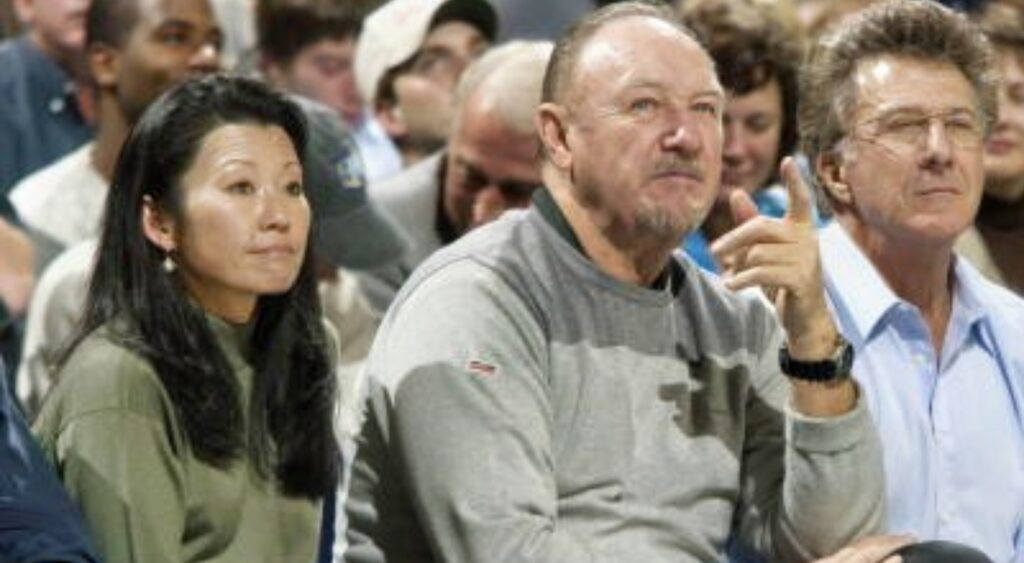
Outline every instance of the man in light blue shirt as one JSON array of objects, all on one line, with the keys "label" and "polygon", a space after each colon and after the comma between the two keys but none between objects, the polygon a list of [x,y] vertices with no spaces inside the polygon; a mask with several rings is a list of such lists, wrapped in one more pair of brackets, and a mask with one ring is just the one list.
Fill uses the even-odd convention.
[{"label": "man in light blue shirt", "polygon": [[995,562],[1024,562],[1024,345],[1024,300],[984,280],[968,263],[953,254],[954,240],[971,225],[982,193],[984,141],[997,113],[991,52],[975,28],[946,9],[932,3],[896,1],[877,5],[824,39],[808,64],[801,90],[800,127],[803,147],[813,166],[819,186],[837,221],[820,238],[827,293],[841,331],[857,351],[853,370],[882,436],[887,484],[888,532],[959,542],[982,550]]}]

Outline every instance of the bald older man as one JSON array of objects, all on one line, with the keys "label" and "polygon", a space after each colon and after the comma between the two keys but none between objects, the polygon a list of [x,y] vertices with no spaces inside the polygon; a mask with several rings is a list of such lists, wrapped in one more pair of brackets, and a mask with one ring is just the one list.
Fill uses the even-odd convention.
[{"label": "bald older man", "polygon": [[[684,233],[700,224],[717,193],[721,165],[723,92],[708,56],[672,16],[647,4],[622,3],[594,13],[559,42],[549,65],[537,121],[545,157],[541,168],[546,188],[535,192],[530,210],[509,212],[428,259],[409,280],[385,317],[367,365],[371,388],[352,475],[347,561],[690,562],[722,561],[728,541],[773,561],[805,561],[832,551],[881,524],[883,490],[879,442],[849,374],[850,348],[840,337],[826,307],[809,198],[792,163],[785,169],[792,205],[789,216],[778,220],[750,216],[750,198],[738,205],[743,224],[724,250],[764,256],[765,268],[730,277],[728,287],[673,252]],[[759,296],[728,291],[756,285],[772,288],[779,317]],[[760,249],[767,238],[785,261]]]}]

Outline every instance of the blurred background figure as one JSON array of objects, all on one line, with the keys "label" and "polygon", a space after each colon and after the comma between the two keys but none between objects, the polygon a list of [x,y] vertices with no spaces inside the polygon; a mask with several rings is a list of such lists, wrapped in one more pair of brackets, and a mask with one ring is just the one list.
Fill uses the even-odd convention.
[{"label": "blurred background figure", "polygon": [[21,30],[21,26],[16,15],[13,2],[12,0],[0,0],[0,39],[5,39],[17,35]]},{"label": "blurred background figure", "polygon": [[499,40],[504,41],[510,40],[539,39],[555,40],[571,25],[581,17],[596,7],[597,3],[592,0],[561,0],[554,2],[547,0],[493,0],[501,25]]},{"label": "blurred background figure", "polygon": [[221,33],[208,0],[95,0],[89,10],[87,21],[89,74],[97,92],[97,124],[96,139],[21,181],[11,192],[11,199],[20,217],[37,240],[37,266],[42,269],[56,253],[97,233],[109,182],[122,144],[129,130],[151,101],[167,89],[189,76],[219,70]]},{"label": "blurred background figure", "polygon": [[981,17],[980,23],[995,47],[1000,75],[998,119],[985,146],[985,190],[974,227],[958,241],[957,250],[994,281],[1006,286],[1020,295],[1024,295],[1024,16],[1021,9],[1004,3],[992,3]]},{"label": "blurred background figure", "polygon": [[61,380],[34,425],[43,449],[72,497],[78,502],[106,560],[124,562],[224,560],[253,562],[312,561],[317,549],[322,497],[336,487],[340,455],[334,434],[336,341],[321,319],[310,241],[312,215],[302,182],[306,133],[300,109],[259,83],[245,79],[213,76],[182,83],[148,108],[128,138],[114,174],[83,323],[61,365]]},{"label": "blurred background figure", "polygon": [[[389,176],[437,151],[447,140],[454,112],[454,92],[462,71],[494,41],[499,28],[496,13],[488,0],[390,0],[367,17],[356,48],[356,79],[363,100],[371,107],[380,123],[401,154],[401,166],[372,177],[371,181]],[[365,154],[366,161],[375,161],[376,156]]]},{"label": "blurred background figure", "polygon": [[[0,249],[4,258],[0,262],[0,358],[10,366],[17,366],[19,362],[24,330],[24,316],[36,282],[34,245],[31,239],[24,231],[8,199],[4,195],[0,195]],[[7,383],[8,389],[13,389],[13,368],[6,374],[10,378]]]},{"label": "blurred background figure", "polygon": [[494,49],[472,64],[463,76],[456,92],[454,121],[448,146],[398,175],[383,182],[370,183],[370,196],[404,233],[412,246],[397,264],[363,274],[360,283],[372,307],[382,314],[412,271],[433,252],[454,241],[473,228],[495,219],[508,209],[528,206],[533,192],[541,183],[537,158],[538,142],[533,119],[541,94],[541,82],[552,48],[551,42],[510,42]]},{"label": "blurred background figure", "polygon": [[687,236],[684,245],[686,251],[702,268],[718,272],[718,266],[708,249],[709,244],[735,226],[729,203],[730,194],[737,189],[750,194],[763,215],[782,217],[787,209],[786,190],[779,184],[778,173],[781,159],[795,150],[796,138],[797,71],[802,56],[801,39],[777,17],[772,7],[747,0],[689,0],[681,6],[682,21],[691,29],[714,60],[718,77],[728,96],[723,119],[724,142],[722,176],[719,194],[701,228]]},{"label": "blurred background figure", "polygon": [[260,0],[257,4],[257,20],[260,67],[265,78],[278,89],[310,98],[331,108],[344,118],[354,135],[366,176],[371,180],[384,177],[402,168],[401,156],[386,133],[377,121],[371,108],[365,104],[356,82],[354,63],[355,47],[365,15],[379,2],[372,0]]},{"label": "blurred background figure", "polygon": [[85,15],[90,0],[13,0],[18,16],[28,29],[20,36],[0,43],[0,127],[0,192],[6,194],[19,179],[68,153],[92,137],[90,122],[92,106],[84,65]]},{"label": "blurred background figure", "polygon": [[98,563],[100,560],[90,542],[79,511],[70,500],[45,459],[8,390],[4,363],[0,360],[0,473],[3,477],[0,481],[0,550],[6,563],[35,563],[52,562],[75,563]]},{"label": "blurred background figure", "polygon": [[[98,231],[109,182],[120,147],[131,126],[148,104],[166,89],[191,74],[209,72],[218,69],[220,33],[207,0],[97,0],[90,4],[85,17],[87,63],[90,88],[96,95],[96,138],[21,180],[9,194],[20,218],[11,218],[31,236],[32,265],[38,273],[43,272],[57,255],[70,246],[94,237]],[[26,377],[26,362],[33,363],[41,327],[24,326],[25,344],[22,344],[21,318],[12,315],[9,329],[0,338],[12,372],[17,374],[14,389],[27,412],[34,413],[41,397]],[[83,291],[65,293],[46,284],[33,297],[33,309],[46,309],[49,299],[81,301]],[[92,248],[74,253],[84,269],[91,260]],[[13,259],[22,256],[17,246],[4,246],[3,251]],[[14,277],[11,282],[26,290],[23,296],[28,297],[32,279],[25,283]],[[25,363],[7,348],[27,352]],[[17,313],[18,305],[10,308]]]}]

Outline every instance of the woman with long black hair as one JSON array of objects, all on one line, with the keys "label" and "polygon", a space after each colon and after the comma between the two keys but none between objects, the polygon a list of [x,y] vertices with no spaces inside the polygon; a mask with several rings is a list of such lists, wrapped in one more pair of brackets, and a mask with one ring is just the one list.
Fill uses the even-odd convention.
[{"label": "woman with long black hair", "polygon": [[36,433],[69,492],[79,504],[103,554],[109,562],[312,562],[316,552],[321,498],[337,484],[339,451],[331,429],[336,394],[332,365],[336,347],[322,324],[310,252],[311,211],[302,186],[302,158],[307,135],[299,109],[261,84],[245,79],[214,76],[186,82],[165,94],[145,112],[123,147],[113,180],[83,325],[60,366],[60,381],[36,423]]}]

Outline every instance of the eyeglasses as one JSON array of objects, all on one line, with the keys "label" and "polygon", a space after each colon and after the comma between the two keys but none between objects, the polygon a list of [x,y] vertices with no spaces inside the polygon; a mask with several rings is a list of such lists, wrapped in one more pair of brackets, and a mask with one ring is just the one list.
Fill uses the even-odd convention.
[{"label": "eyeglasses", "polygon": [[854,128],[854,136],[866,141],[878,143],[893,150],[910,151],[922,148],[934,122],[940,123],[945,137],[953,145],[961,149],[977,149],[983,144],[984,128],[980,120],[973,112],[958,109],[928,113],[898,111],[863,121]]}]

